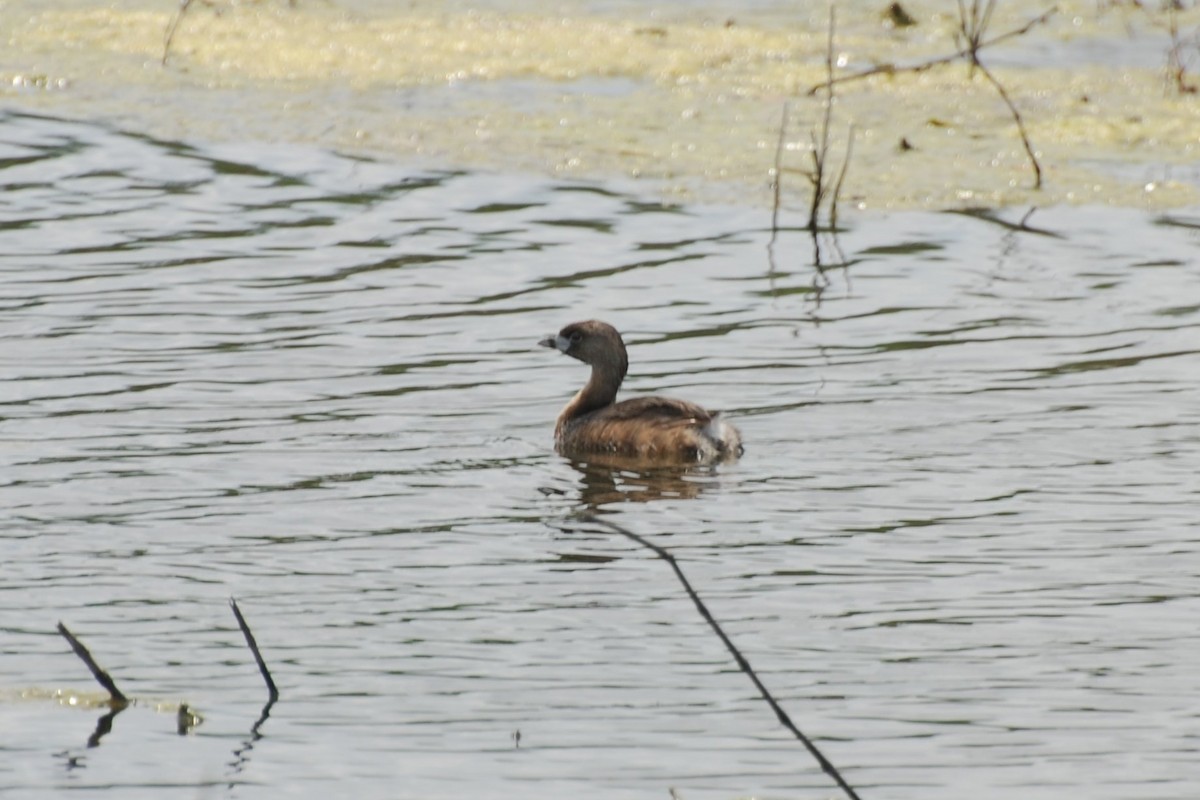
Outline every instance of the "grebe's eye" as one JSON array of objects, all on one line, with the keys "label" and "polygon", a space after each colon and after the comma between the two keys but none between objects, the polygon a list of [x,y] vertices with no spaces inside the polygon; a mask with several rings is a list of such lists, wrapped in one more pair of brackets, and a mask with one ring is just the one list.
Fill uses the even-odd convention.
[{"label": "grebe's eye", "polygon": [[579,331],[575,331],[570,334],[569,339],[572,344],[578,344],[582,339],[582,333]]}]

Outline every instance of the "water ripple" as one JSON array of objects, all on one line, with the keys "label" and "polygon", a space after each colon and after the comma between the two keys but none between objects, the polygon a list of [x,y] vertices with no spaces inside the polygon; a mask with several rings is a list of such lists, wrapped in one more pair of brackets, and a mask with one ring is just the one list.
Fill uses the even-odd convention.
[{"label": "water ripple", "polygon": [[[399,781],[412,796],[642,797],[676,787],[684,797],[830,796],[829,782],[784,735],[681,595],[660,561],[572,518],[597,509],[670,548],[768,684],[866,797],[1192,797],[1196,783],[1197,610],[1196,455],[1200,438],[1196,226],[1191,219],[1103,208],[1042,210],[1019,226],[991,214],[909,214],[857,219],[838,241],[848,267],[815,272],[808,235],[785,228],[768,262],[766,218],[758,209],[662,206],[624,187],[415,168],[301,148],[186,145],[69,121],[11,114],[0,117],[5,249],[0,255],[0,443],[5,579],[0,586],[3,726],[24,731],[0,777],[4,793],[30,797],[77,787],[92,796],[157,797],[166,789],[205,793],[392,796]],[[585,377],[581,367],[536,348],[538,337],[583,316],[607,318],[627,334],[633,367],[627,391],[682,394],[736,414],[749,444],[744,460],[718,470],[660,474],[566,461],[549,447],[554,415]],[[142,703],[114,718],[98,749],[84,747],[99,714],[8,694],[88,686],[88,676],[52,631],[64,619],[131,694],[193,703],[207,718],[191,737],[172,736],[174,719]],[[240,598],[284,696],[252,734],[265,694],[227,612],[228,595]]]}]

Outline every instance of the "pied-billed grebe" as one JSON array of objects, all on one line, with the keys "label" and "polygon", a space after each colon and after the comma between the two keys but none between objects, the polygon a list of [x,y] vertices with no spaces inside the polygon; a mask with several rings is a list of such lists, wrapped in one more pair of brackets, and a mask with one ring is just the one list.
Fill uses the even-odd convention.
[{"label": "pied-billed grebe", "polygon": [[715,414],[689,401],[654,396],[614,402],[628,368],[627,352],[621,336],[615,328],[601,321],[590,320],[567,325],[558,334],[540,341],[540,345],[556,349],[591,366],[591,378],[566,406],[558,417],[555,432],[556,448],[565,455],[608,454],[648,460],[709,463],[739,457],[743,451],[740,432]]}]

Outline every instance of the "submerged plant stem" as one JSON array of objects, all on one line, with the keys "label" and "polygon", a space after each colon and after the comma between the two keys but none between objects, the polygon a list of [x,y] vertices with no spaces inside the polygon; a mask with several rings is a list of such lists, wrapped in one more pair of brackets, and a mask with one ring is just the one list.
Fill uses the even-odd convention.
[{"label": "submerged plant stem", "polygon": [[236,600],[231,597],[230,605],[246,641],[254,657],[260,672],[267,686],[269,693],[269,700],[268,707],[278,699],[279,693],[257,644],[256,640],[238,606]]},{"label": "submerged plant stem", "polygon": [[845,780],[837,769],[796,725],[763,683],[749,662],[728,636],[693,587],[676,560],[666,549],[637,534],[611,522],[595,517],[586,517],[589,521],[625,537],[650,550],[658,557],[667,562],[699,613],[732,655],[740,670],[748,676],[764,700],[775,714],[780,723],[796,737],[816,760],[824,772],[830,776],[851,800],[859,800],[857,793]]}]

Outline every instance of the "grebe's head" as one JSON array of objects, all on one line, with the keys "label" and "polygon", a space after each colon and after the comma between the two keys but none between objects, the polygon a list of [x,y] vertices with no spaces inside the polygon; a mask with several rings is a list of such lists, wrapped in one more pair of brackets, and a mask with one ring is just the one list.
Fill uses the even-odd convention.
[{"label": "grebe's head", "polygon": [[596,320],[588,320],[567,325],[556,335],[545,338],[538,343],[542,346],[554,348],[567,355],[591,365],[601,364],[606,366],[617,367],[623,376],[628,366],[626,350],[622,338],[616,329],[609,324]]}]

